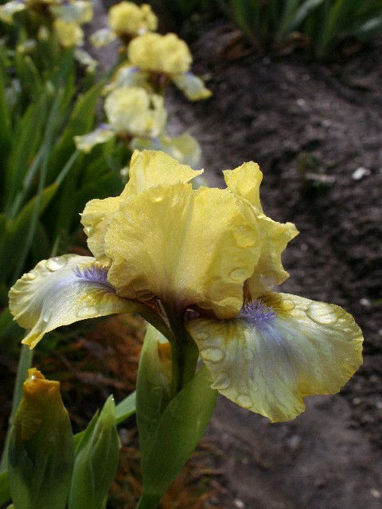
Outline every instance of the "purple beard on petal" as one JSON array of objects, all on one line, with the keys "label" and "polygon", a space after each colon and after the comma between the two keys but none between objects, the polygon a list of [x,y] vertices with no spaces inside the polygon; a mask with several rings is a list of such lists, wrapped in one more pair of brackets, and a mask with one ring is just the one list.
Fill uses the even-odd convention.
[{"label": "purple beard on petal", "polygon": [[244,305],[241,311],[239,316],[246,321],[257,328],[261,328],[271,324],[276,317],[276,314],[272,308],[267,306],[261,301],[254,301],[250,303],[245,305]]},{"label": "purple beard on petal", "polygon": [[107,279],[108,270],[106,267],[93,265],[88,267],[87,266],[81,267],[76,267],[74,271],[77,277],[82,280],[88,282],[93,283],[97,283],[101,285],[110,289],[111,291],[115,292],[114,288]]}]

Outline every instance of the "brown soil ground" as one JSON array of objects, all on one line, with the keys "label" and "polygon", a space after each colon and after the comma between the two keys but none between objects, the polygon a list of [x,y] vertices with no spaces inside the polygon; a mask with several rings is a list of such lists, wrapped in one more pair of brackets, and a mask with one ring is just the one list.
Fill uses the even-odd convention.
[{"label": "brown soil ground", "polygon": [[382,377],[381,254],[382,128],[381,61],[382,40],[343,62],[325,66],[307,62],[297,55],[264,57],[250,52],[231,25],[215,20],[192,45],[196,72],[206,77],[213,96],[208,101],[190,104],[177,93],[170,94],[174,130],[187,127],[200,141],[208,180],[222,186],[221,169],[233,168],[245,161],[256,160],[265,174],[261,194],[265,212],[275,220],[295,222],[300,232],[285,253],[284,264],[291,274],[281,290],[315,299],[337,303],[353,314],[365,334],[364,365],[340,394],[332,397],[308,398],[307,411],[293,422],[273,425],[263,418],[241,409],[224,399],[220,400],[206,437],[216,446],[215,464],[222,470],[221,482],[227,490],[215,501],[221,508],[278,509],[337,509],[380,508],[382,503],[382,460],[379,447],[382,418]]}]

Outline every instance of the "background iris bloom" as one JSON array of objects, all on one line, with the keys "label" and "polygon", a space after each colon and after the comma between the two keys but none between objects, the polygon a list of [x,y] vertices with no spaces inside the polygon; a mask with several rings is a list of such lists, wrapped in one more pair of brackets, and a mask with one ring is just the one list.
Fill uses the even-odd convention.
[{"label": "background iris bloom", "polygon": [[201,187],[194,190],[190,182],[200,173],[160,152],[136,151],[132,157],[129,182],[120,196],[88,202],[81,217],[94,258],[75,255],[66,255],[41,262],[14,285],[10,292],[10,309],[21,326],[31,329],[23,342],[34,347],[46,333],[58,327],[86,318],[124,312],[139,312],[156,326],[172,341],[174,318],[185,326],[210,374],[212,387],[240,405],[276,421],[292,419],[304,410],[304,397],[308,395],[336,393],[362,363],[362,335],[353,318],[340,307],[292,295],[272,292],[273,287],[289,277],[281,262],[281,255],[287,244],[297,233],[294,224],[279,224],[265,215],[260,204],[259,191],[262,175],[257,164],[251,162],[224,172],[227,189]]}]

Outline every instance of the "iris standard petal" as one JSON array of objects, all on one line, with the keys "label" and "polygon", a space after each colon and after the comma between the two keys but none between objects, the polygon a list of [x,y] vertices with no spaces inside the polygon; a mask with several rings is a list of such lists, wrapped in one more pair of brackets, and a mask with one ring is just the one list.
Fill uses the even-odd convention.
[{"label": "iris standard petal", "polygon": [[247,162],[233,170],[227,170],[223,172],[227,188],[236,195],[248,201],[253,206],[253,212],[257,219],[259,226],[259,236],[261,247],[261,253],[253,273],[247,282],[247,287],[252,298],[256,298],[260,296],[265,292],[272,290],[274,286],[280,284],[286,280],[289,276],[288,272],[283,268],[281,256],[289,241],[293,239],[298,233],[297,229],[293,223],[280,223],[275,221],[264,215],[260,200],[260,186],[263,175],[256,163],[252,162]]},{"label": "iris standard petal", "polygon": [[[150,187],[122,203],[109,225],[105,237],[105,252],[112,262],[108,277],[110,282],[117,288],[117,293],[128,298],[142,298],[154,295],[183,311],[190,304],[213,310],[218,317],[226,318],[235,316],[242,307],[244,281],[251,275],[259,253],[257,238],[257,223],[246,212],[246,208],[232,193],[220,189],[200,188],[194,191],[190,184],[179,183],[172,185]],[[154,159],[149,160],[154,166]]]},{"label": "iris standard petal", "polygon": [[65,255],[39,262],[33,270],[21,277],[9,291],[9,308],[18,324],[25,328],[31,329],[22,342],[33,348],[40,341],[43,335],[61,326],[70,324],[84,319],[105,316],[110,314],[135,311],[135,304],[127,300],[119,298],[107,278],[107,268],[98,262],[94,258],[76,255]]},{"label": "iris standard petal", "polygon": [[270,294],[263,300],[253,302],[244,308],[237,319],[224,321],[203,319],[192,320],[186,326],[199,348],[201,357],[209,370],[213,381],[213,387],[236,403],[268,418],[273,422],[291,420],[305,410],[304,397],[316,394],[330,394],[338,392],[362,363],[362,334],[353,317],[338,306],[315,301],[289,294]]},{"label": "iris standard petal", "polygon": [[189,71],[192,60],[192,56],[186,43],[175,34],[171,33],[164,35],[153,33],[147,33],[132,40],[128,47],[128,59],[131,64],[145,71],[158,72],[166,73],[172,75]]},{"label": "iris standard petal", "polygon": [[180,163],[168,155],[160,151],[148,150],[140,151],[136,150],[133,154],[130,162],[129,181],[121,195],[125,198],[131,195],[136,194],[155,186],[166,186],[178,183],[187,183],[204,172],[201,170],[197,171],[186,165]]},{"label": "iris standard petal", "polygon": [[114,214],[119,208],[121,201],[121,196],[103,199],[94,199],[88,202],[81,216],[81,222],[84,226],[84,230],[87,236],[87,243],[90,250],[97,259],[106,261],[104,247],[104,240],[106,229],[112,219]]},{"label": "iris standard petal", "polygon": [[194,101],[208,98],[212,95],[211,91],[207,89],[201,79],[190,72],[175,74],[172,78],[173,83],[184,93],[186,97],[192,101]]}]

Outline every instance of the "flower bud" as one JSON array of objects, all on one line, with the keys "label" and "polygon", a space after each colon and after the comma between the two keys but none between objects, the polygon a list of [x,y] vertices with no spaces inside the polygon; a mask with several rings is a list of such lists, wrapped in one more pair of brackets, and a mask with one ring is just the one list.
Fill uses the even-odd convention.
[{"label": "flower bud", "polygon": [[118,467],[120,443],[115,423],[116,416],[114,399],[111,395],[106,402],[100,415],[93,418],[85,431],[81,441],[77,448],[71,489],[69,499],[69,509],[104,509],[109,488]]},{"label": "flower bud", "polygon": [[69,417],[61,398],[59,382],[47,380],[37,369],[33,368],[28,370],[28,377],[23,386],[24,394],[17,411],[11,434],[8,461],[9,484],[11,496],[15,509],[53,509],[64,509],[69,491],[74,457],[74,444]]}]

